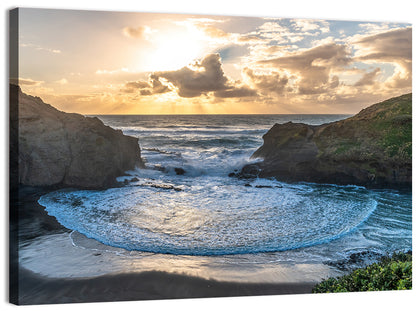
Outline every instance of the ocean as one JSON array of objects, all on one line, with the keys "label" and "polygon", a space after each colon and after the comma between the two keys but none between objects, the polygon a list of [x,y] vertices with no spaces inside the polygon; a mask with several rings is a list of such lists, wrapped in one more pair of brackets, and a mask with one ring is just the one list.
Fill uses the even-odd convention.
[{"label": "ocean", "polygon": [[69,236],[73,245],[88,248],[87,237],[110,247],[106,250],[125,256],[142,256],[156,254],[186,258],[210,256],[230,260],[257,262],[266,265],[271,262],[288,263],[336,263],[359,264],[352,258],[359,254],[364,262],[369,262],[378,256],[398,251],[406,251],[412,248],[412,209],[411,194],[392,190],[371,190],[353,185],[344,186],[308,183],[285,183],[275,179],[242,180],[228,176],[246,164],[258,160],[249,158],[262,144],[262,137],[275,123],[300,122],[316,125],[344,119],[347,115],[167,115],[163,116],[129,115],[98,115],[105,124],[138,138],[146,168],[133,170],[118,178],[125,186],[100,191],[67,189],[49,193],[39,198],[39,203],[63,225],[73,231]]}]

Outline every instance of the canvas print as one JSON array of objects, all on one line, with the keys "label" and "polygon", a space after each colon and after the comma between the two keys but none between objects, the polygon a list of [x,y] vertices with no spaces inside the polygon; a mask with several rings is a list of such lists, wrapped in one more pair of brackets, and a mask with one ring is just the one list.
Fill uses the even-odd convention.
[{"label": "canvas print", "polygon": [[18,305],[179,298],[195,298],[386,290],[407,290],[412,288],[412,28],[409,23],[349,21],[272,17],[247,17],[19,8],[10,10],[10,301]]}]

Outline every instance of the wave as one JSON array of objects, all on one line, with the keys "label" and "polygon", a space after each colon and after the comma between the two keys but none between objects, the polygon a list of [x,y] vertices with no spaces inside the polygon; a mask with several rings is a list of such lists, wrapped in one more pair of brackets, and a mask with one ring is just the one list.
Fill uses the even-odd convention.
[{"label": "wave", "polygon": [[364,199],[356,200],[353,195],[343,199],[322,195],[322,189],[312,189],[313,194],[319,194],[319,198],[308,192],[302,193],[286,187],[276,189],[262,188],[247,189],[244,185],[236,185],[211,181],[201,188],[192,184],[191,178],[180,188],[184,191],[177,191],[147,187],[127,187],[102,191],[58,191],[41,197],[39,203],[44,206],[49,214],[54,216],[65,226],[108,245],[121,248],[148,252],[190,255],[216,255],[282,251],[299,248],[330,242],[356,230],[376,209],[377,203],[367,195]]},{"label": "wave", "polygon": [[260,138],[264,134],[267,132],[267,129],[233,129],[209,130],[205,128],[197,130],[179,129],[173,130],[175,131],[165,129],[155,128],[147,130],[134,128],[120,128],[124,134],[140,138],[157,137],[161,137],[174,139],[192,137],[200,137],[204,138],[211,137],[222,137],[224,136],[229,137],[252,138],[256,137]]},{"label": "wave", "polygon": [[142,151],[155,152],[160,154],[173,155],[179,157],[181,157],[181,153],[177,152],[161,150],[157,148],[142,148]]}]

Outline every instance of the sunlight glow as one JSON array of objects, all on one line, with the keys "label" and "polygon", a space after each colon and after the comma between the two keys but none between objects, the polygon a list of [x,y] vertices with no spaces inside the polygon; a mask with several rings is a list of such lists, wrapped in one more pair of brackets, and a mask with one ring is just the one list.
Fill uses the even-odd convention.
[{"label": "sunlight glow", "polygon": [[159,71],[176,70],[188,65],[193,61],[201,56],[203,52],[203,43],[191,34],[187,32],[185,33],[167,33],[163,35],[160,35],[154,38],[154,42],[155,48],[152,50],[147,59],[146,66],[149,71]]}]

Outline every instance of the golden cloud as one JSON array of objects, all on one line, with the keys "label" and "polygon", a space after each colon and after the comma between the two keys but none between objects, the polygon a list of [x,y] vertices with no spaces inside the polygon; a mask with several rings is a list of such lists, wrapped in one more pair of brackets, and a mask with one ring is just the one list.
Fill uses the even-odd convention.
[{"label": "golden cloud", "polygon": [[372,35],[361,37],[353,42],[354,46],[358,49],[355,56],[354,60],[371,63],[392,63],[395,67],[395,74],[386,81],[386,86],[393,88],[410,88],[412,83],[412,29],[409,27],[384,32]]},{"label": "golden cloud", "polygon": [[329,88],[333,88],[337,86],[338,77],[330,76],[331,70],[344,67],[352,62],[346,46],[332,43],[296,52],[290,52],[285,56],[257,62],[258,64],[282,70],[283,69],[287,70],[298,77],[298,85],[294,87],[301,94],[318,94],[327,92]]},{"label": "golden cloud", "polygon": [[122,33],[126,36],[132,38],[139,39],[143,39],[147,40],[151,37],[149,36],[155,31],[150,28],[151,27],[145,26],[141,26],[137,27],[126,27],[122,29]]},{"label": "golden cloud", "polygon": [[248,96],[254,96],[257,94],[247,86],[238,85],[226,76],[223,70],[221,60],[219,54],[207,54],[202,60],[194,62],[191,67],[184,67],[175,71],[166,71],[156,72],[152,75],[156,78],[162,78],[173,85],[179,96],[188,98],[201,96],[213,92],[214,96],[223,98],[227,97]]}]

